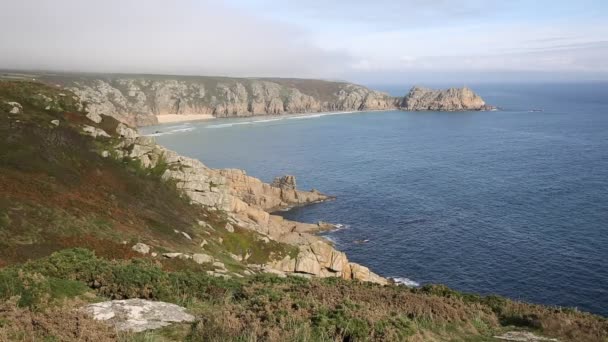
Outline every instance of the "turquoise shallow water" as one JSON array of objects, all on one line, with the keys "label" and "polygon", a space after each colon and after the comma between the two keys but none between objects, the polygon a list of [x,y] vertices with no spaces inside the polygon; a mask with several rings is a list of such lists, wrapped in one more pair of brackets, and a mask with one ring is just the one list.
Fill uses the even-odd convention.
[{"label": "turquoise shallow water", "polygon": [[275,118],[226,120],[151,127],[142,130],[149,133],[159,130],[158,142],[183,154],[198,158],[211,167],[241,168],[266,181],[283,174],[296,174],[300,188],[316,188],[338,197],[336,201],[292,210],[281,214],[292,219],[311,222],[321,220],[343,224],[345,228],[328,234],[353,261],[368,265],[380,274],[418,283],[442,283],[456,289],[487,294],[495,293],[518,299],[547,304],[572,306],[608,316],[608,84],[588,84],[520,85],[479,85],[473,87],[490,103],[503,107],[504,111],[475,113],[431,113],[375,112],[279,119]]}]

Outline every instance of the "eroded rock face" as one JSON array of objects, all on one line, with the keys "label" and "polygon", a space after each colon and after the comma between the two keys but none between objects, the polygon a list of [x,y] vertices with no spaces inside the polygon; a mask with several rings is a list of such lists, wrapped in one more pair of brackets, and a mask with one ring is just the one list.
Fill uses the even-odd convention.
[{"label": "eroded rock face", "polygon": [[[299,252],[296,258],[288,257],[265,266],[264,272],[305,276],[328,277],[337,277],[387,284],[387,280],[375,274],[365,267],[349,262],[345,254],[336,250],[327,242],[313,233],[326,228],[324,224],[312,224],[290,221],[275,215],[271,215],[269,211],[279,208],[311,203],[327,200],[332,198],[317,191],[301,191],[296,188],[296,180],[294,176],[278,177],[273,184],[268,184],[247,175],[243,170],[229,169],[212,169],[207,167],[198,160],[182,156],[155,143],[153,138],[141,136],[126,126],[119,125],[116,133],[123,137],[113,154],[120,158],[129,157],[140,161],[145,168],[155,168],[161,160],[167,167],[162,178],[175,184],[193,203],[227,212],[230,221],[224,228],[229,232],[236,232],[235,226],[256,231],[267,239],[298,246]],[[199,263],[218,262],[203,254],[163,253],[163,257],[189,259]]]},{"label": "eroded rock face", "polygon": [[371,90],[365,87],[349,83],[299,79],[252,79],[197,77],[180,78],[159,76],[154,78],[140,77],[112,77],[100,78],[83,76],[76,79],[64,78],[53,82],[61,82],[87,103],[87,109],[92,118],[102,114],[110,115],[125,123],[138,126],[148,125],[157,123],[156,115],[167,114],[211,114],[217,117],[232,117],[316,112],[396,109],[399,101],[385,93]]},{"label": "eroded rock face", "polygon": [[401,108],[408,111],[469,111],[490,110],[495,107],[486,105],[484,100],[470,89],[466,87],[460,88],[451,88],[444,90],[438,90],[416,86],[412,88],[408,94],[402,99]]},{"label": "eroded rock face", "polygon": [[167,326],[173,323],[184,322],[193,322],[195,317],[185,312],[186,309],[174,304],[162,302],[157,302],[140,299],[129,299],[127,300],[116,300],[92,304],[85,307],[84,310],[97,320],[106,321],[111,324],[119,331],[141,332],[147,330],[156,329]]}]

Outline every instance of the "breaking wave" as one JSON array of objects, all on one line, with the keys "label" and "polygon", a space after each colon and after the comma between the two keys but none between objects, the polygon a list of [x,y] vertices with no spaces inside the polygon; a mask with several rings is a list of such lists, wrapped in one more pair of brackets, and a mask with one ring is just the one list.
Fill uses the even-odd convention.
[{"label": "breaking wave", "polygon": [[331,112],[310,114],[296,115],[282,115],[278,117],[262,119],[256,119],[248,121],[233,122],[227,123],[207,125],[205,128],[224,128],[236,126],[241,125],[250,125],[261,124],[278,121],[289,120],[295,120],[312,119],[330,115],[351,114],[356,112],[354,111],[347,111],[343,112]]},{"label": "breaking wave", "polygon": [[405,277],[392,277],[391,279],[397,284],[402,285],[408,287],[419,287],[420,285],[420,283]]}]

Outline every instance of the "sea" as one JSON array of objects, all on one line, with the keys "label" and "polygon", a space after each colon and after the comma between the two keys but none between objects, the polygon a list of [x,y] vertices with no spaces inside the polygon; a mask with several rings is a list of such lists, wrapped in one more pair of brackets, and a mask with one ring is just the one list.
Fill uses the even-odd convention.
[{"label": "sea", "polygon": [[[608,316],[608,83],[586,83],[468,84],[489,103],[502,109],[490,112],[410,112],[394,111],[316,114],[215,120],[164,125],[142,128],[142,132],[156,137],[157,142],[184,155],[197,158],[212,168],[243,168],[248,174],[269,182],[277,175],[296,175],[299,189],[314,188],[337,197],[335,201],[295,208],[278,213],[286,218],[306,222],[326,221],[337,225],[336,230],[323,234],[353,261],[369,266],[373,271],[408,286],[443,284],[460,291],[501,295],[517,300],[549,305],[571,307]],[[374,87],[401,96],[407,92],[409,84]]]}]

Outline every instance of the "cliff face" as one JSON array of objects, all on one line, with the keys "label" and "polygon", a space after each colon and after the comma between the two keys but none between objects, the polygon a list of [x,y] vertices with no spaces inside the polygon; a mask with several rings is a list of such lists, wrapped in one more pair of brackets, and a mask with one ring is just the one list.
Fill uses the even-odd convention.
[{"label": "cliff face", "polygon": [[169,114],[211,114],[216,117],[231,117],[336,111],[395,109],[399,101],[387,94],[349,83],[301,79],[253,79],[204,77],[138,76],[46,76],[47,80],[67,87],[87,103],[88,112],[110,115],[128,124],[140,126],[149,125],[157,123],[156,115]]},{"label": "cliff face", "polygon": [[407,95],[403,99],[400,106],[403,109],[409,111],[467,111],[492,110],[494,107],[487,105],[484,100],[470,89],[466,87],[460,88],[451,88],[444,90],[438,90],[420,87],[413,87]]}]

